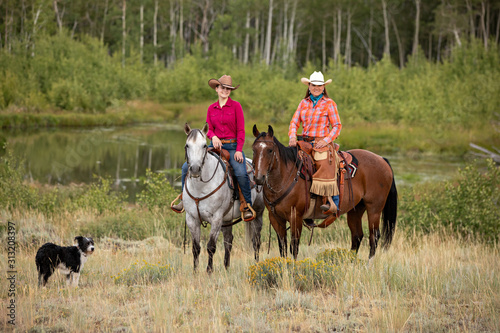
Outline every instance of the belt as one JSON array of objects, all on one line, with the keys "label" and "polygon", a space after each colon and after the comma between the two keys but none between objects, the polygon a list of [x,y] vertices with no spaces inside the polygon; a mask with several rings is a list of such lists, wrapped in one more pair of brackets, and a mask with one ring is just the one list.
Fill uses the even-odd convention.
[{"label": "belt", "polygon": [[322,139],[324,139],[324,137],[316,137],[306,136],[302,136],[302,140],[308,142],[312,142],[318,140],[318,141]]},{"label": "belt", "polygon": [[221,143],[225,144],[230,143],[237,143],[237,139],[221,139],[221,141],[220,139]]}]

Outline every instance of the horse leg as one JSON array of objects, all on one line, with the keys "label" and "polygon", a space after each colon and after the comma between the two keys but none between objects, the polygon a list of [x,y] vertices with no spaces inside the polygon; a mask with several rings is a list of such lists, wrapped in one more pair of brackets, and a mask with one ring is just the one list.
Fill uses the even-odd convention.
[{"label": "horse leg", "polygon": [[200,223],[190,216],[191,215],[186,214],[186,223],[188,226],[190,230],[192,237],[192,248],[194,268],[194,272],[196,272],[198,267],[200,250],[201,250],[200,243],[200,237],[201,233],[200,227]]},{"label": "horse leg", "polygon": [[269,212],[269,218],[270,222],[274,229],[277,235],[278,239],[279,248],[281,257],[286,257],[287,255],[287,244],[286,225],[286,221],[274,215],[273,213]]},{"label": "horse leg", "polygon": [[370,249],[369,259],[371,259],[375,254],[379,239],[380,239],[380,232],[379,227],[380,223],[381,211],[383,209],[377,210],[379,209],[375,208],[373,210],[371,206],[367,211],[368,215],[369,233],[370,233],[369,237]]},{"label": "horse leg", "polygon": [[292,206],[291,209],[290,224],[291,236],[290,251],[294,259],[296,260],[298,255],[302,228],[302,215],[297,216],[296,206]]},{"label": "horse leg", "polygon": [[[207,250],[209,258],[208,261],[207,270],[208,274],[213,272],[213,255],[215,254],[216,250],[216,245],[219,233],[220,233],[221,225],[220,223],[213,223],[211,229],[209,237],[209,241],[207,246]],[[219,221],[222,221],[222,217],[220,217]]]},{"label": "horse leg", "polygon": [[351,239],[352,243],[351,247],[351,251],[355,251],[357,253],[361,244],[364,235],[362,227],[362,217],[366,209],[366,208],[363,202],[360,202],[354,209],[348,212],[347,217],[348,225],[350,229],[351,233]]},{"label": "horse leg", "polygon": [[230,258],[232,246],[233,239],[232,226],[223,228],[222,229],[224,240],[224,245],[225,249],[224,264],[225,268],[228,269],[230,266]]},{"label": "horse leg", "polygon": [[256,262],[259,262],[259,255],[261,243],[261,233],[263,222],[262,217],[262,213],[257,213],[256,218],[252,221],[251,222],[246,224],[247,234],[251,239],[251,241],[254,251],[254,257]]}]

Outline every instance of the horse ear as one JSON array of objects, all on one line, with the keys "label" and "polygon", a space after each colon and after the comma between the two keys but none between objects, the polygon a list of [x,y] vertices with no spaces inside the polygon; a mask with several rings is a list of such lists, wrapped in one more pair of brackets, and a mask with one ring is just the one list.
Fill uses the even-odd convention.
[{"label": "horse ear", "polygon": [[208,132],[209,128],[209,127],[208,123],[205,123],[204,127],[202,129],[202,133],[206,136]]},{"label": "horse ear", "polygon": [[260,133],[257,128],[256,124],[254,124],[253,129],[253,135],[256,137],[258,137]]},{"label": "horse ear", "polygon": [[268,133],[269,137],[273,137],[274,133],[274,131],[271,125],[268,125]]},{"label": "horse ear", "polygon": [[191,130],[191,129],[188,123],[185,123],[184,128],[184,133],[185,131],[186,135],[190,135],[189,134]]}]

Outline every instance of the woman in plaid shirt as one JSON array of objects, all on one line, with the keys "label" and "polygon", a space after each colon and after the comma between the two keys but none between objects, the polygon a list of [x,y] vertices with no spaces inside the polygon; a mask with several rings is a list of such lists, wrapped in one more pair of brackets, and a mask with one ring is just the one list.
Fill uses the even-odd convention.
[{"label": "woman in plaid shirt", "polygon": [[[301,124],[303,128],[302,135],[303,140],[311,143],[316,151],[321,150],[325,150],[328,145],[333,146],[333,143],[340,133],[342,127],[339,116],[336,103],[328,96],[325,86],[332,82],[331,78],[325,82],[323,74],[315,71],[311,74],[309,79],[303,77],[300,81],[309,87],[304,98],[300,103],[291,120],[288,133],[289,139],[289,145],[293,147],[297,145],[297,132]],[[318,171],[313,177],[313,184],[311,188],[311,192],[320,195],[332,197],[333,201],[329,199],[330,205],[322,205],[321,208],[329,213],[336,213],[339,202],[338,190],[335,177],[332,179],[326,179],[318,176]],[[337,168],[335,168],[335,176],[337,172]]]}]

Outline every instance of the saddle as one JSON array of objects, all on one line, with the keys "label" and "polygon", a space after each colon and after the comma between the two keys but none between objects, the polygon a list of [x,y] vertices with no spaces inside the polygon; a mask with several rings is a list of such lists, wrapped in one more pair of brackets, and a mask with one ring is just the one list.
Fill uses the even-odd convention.
[{"label": "saddle", "polygon": [[[338,171],[335,179],[337,179],[335,188],[333,194],[327,193],[323,195],[339,195],[339,201],[341,204],[344,194],[344,186],[345,180],[351,180],[354,176],[357,169],[358,161],[351,153],[345,152],[339,150],[339,145],[335,143],[322,149],[314,149],[310,143],[303,141],[298,141],[299,157],[301,154],[307,154],[307,159],[312,161],[312,166],[306,169],[307,174],[303,178],[312,180],[313,176],[322,179],[333,179],[335,167],[330,167],[335,157],[335,163],[338,163]],[[305,210],[306,216],[313,212],[317,203],[317,197],[324,194],[310,193],[308,191],[306,198],[307,198]],[[340,214],[339,206],[335,214],[329,215],[323,222],[318,225],[313,226],[324,228],[333,223]],[[323,163],[320,175],[318,169],[318,163],[313,159],[313,155],[318,152],[323,155],[319,163]]]},{"label": "saddle", "polygon": [[[247,205],[237,181],[235,176],[234,171],[229,162],[230,154],[227,150],[222,148],[218,149],[214,147],[209,147],[208,152],[212,154],[221,160],[227,172],[227,179],[229,187],[233,190],[233,200],[240,200],[240,211],[242,212]],[[250,184],[250,188],[253,189],[256,185],[253,175],[252,177],[250,176],[254,174],[254,169],[251,163],[246,159],[246,171],[249,176]]]}]

